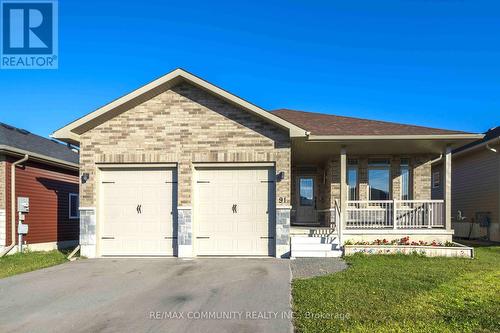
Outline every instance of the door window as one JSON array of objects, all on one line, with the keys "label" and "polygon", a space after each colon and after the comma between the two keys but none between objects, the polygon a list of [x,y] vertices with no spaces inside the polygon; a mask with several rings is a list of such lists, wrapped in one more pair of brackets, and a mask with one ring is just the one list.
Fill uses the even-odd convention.
[{"label": "door window", "polygon": [[300,205],[303,206],[313,206],[314,197],[313,192],[314,194],[314,185],[313,178],[300,178],[299,183],[299,187]]}]

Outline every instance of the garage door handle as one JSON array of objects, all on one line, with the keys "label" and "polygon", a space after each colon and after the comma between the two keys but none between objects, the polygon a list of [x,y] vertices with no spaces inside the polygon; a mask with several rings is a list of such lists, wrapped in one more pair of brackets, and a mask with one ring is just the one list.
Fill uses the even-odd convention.
[{"label": "garage door handle", "polygon": [[196,239],[208,239],[211,237],[196,237]]},{"label": "garage door handle", "polygon": [[168,237],[164,237],[164,239],[177,239],[177,237],[173,236],[175,237],[170,237],[166,236]]},{"label": "garage door handle", "polygon": [[101,239],[116,239],[113,237],[101,237]]}]

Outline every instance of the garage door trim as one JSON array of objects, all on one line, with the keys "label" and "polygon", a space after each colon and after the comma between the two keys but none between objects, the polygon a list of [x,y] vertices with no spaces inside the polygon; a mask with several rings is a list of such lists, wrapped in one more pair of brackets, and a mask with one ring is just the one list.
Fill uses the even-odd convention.
[{"label": "garage door trim", "polygon": [[[193,163],[193,178],[192,182],[193,190],[192,194],[193,198],[193,251],[195,255],[200,256],[242,256],[265,257],[274,256],[275,252],[276,222],[276,181],[272,178],[275,173],[276,167],[275,162],[253,162],[249,163]],[[258,169],[263,168],[268,170],[268,180],[261,182],[270,184],[272,186],[267,198],[269,203],[268,210],[268,221],[269,235],[265,237],[258,237],[262,239],[267,239],[273,243],[269,245],[268,254],[235,254],[231,253],[223,254],[200,254],[199,243],[199,238],[207,235],[197,235],[200,224],[200,210],[199,205],[200,195],[198,185],[205,183],[203,180],[199,183],[199,171],[208,170],[222,170],[239,169],[243,170],[252,168]]]},{"label": "garage door trim", "polygon": [[154,257],[158,256],[165,257],[170,257],[177,254],[177,247],[175,243],[173,249],[173,254],[163,254],[157,255],[153,254],[141,255],[133,255],[129,254],[119,255],[111,255],[103,254],[102,244],[101,240],[103,236],[103,229],[104,223],[103,219],[104,209],[102,201],[102,172],[106,172],[114,169],[123,170],[129,169],[134,170],[146,170],[150,169],[171,170],[172,172],[172,182],[164,182],[173,184],[175,192],[171,197],[172,203],[172,220],[174,232],[168,239],[176,240],[177,236],[175,231],[177,227],[177,204],[178,188],[177,184],[178,174],[178,163],[149,163],[145,164],[141,163],[128,163],[124,164],[108,163],[96,163],[96,170],[95,181],[94,183],[96,187],[95,191],[97,207],[96,222],[96,234],[95,238],[96,244],[96,253],[101,257],[118,257],[122,256],[129,257]]}]

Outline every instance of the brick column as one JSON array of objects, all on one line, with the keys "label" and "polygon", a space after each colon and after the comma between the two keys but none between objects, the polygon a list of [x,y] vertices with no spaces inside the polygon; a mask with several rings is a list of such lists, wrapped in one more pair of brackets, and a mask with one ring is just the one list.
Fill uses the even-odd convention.
[{"label": "brick column", "polygon": [[290,245],[289,241],[290,227],[290,217],[291,207],[287,206],[283,206],[279,207],[276,207],[276,216],[275,255],[276,258],[285,258],[289,257],[290,253]]}]

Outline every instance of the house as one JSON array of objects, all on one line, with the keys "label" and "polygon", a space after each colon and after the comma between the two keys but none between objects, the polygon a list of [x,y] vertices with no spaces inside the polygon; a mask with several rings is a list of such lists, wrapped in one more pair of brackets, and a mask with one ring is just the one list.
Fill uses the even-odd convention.
[{"label": "house", "polygon": [[[483,239],[500,242],[500,153],[500,126],[485,132],[484,138],[458,148],[453,151],[452,158],[453,162],[452,175],[452,224],[456,237],[475,239]],[[443,187],[442,180],[443,168],[442,163],[435,163],[432,170],[432,199],[443,199]]]},{"label": "house", "polygon": [[[449,178],[444,180],[447,185],[445,200],[431,200],[431,162],[443,152],[447,171],[451,166],[451,149],[482,137],[476,134],[289,110],[267,111],[181,69],[176,70],[98,109],[54,132],[53,137],[80,147],[80,215],[81,219],[80,242],[83,256],[94,257],[126,255],[226,256],[290,256],[291,239],[300,240],[313,251],[315,245],[307,242],[319,239],[325,255],[329,254],[347,239],[399,238],[406,235],[418,239],[452,240]],[[329,237],[308,237],[323,234]]]},{"label": "house", "polygon": [[[18,222],[28,226],[28,231],[22,238],[22,244],[27,244],[30,250],[47,250],[74,246],[78,245],[79,229],[78,202],[78,154],[67,146],[6,124],[0,122],[0,254],[13,253],[18,250]],[[19,210],[23,211],[24,220],[19,220]]]}]

